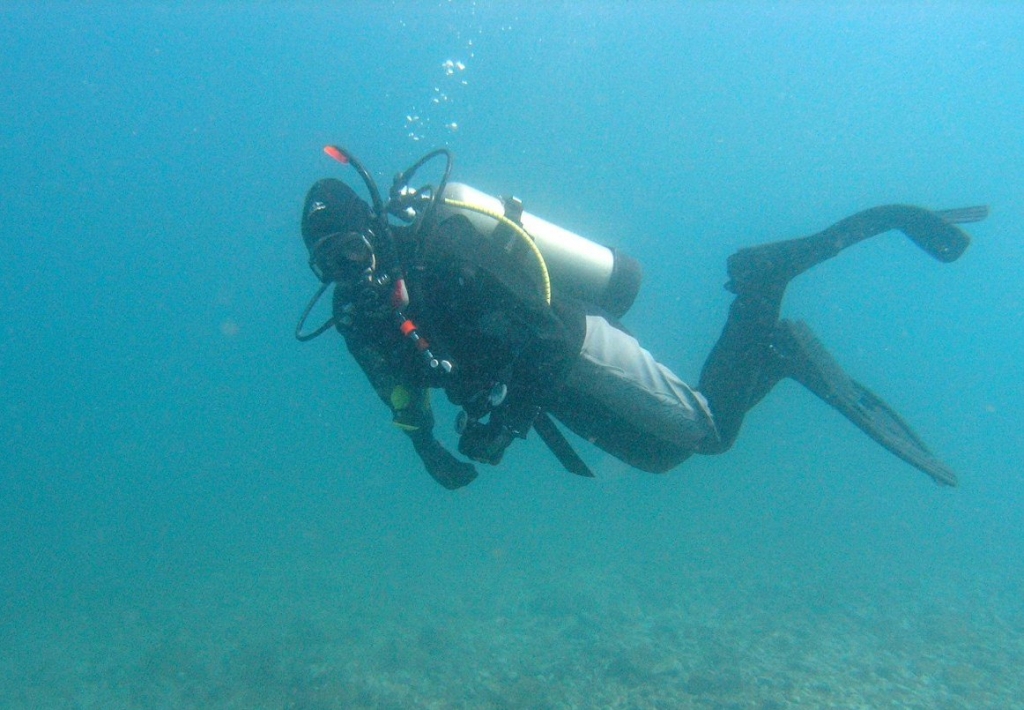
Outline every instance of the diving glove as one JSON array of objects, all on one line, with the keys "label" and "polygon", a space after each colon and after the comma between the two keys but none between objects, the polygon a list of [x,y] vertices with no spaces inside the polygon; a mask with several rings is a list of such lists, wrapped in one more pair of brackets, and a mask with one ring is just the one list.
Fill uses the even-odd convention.
[{"label": "diving glove", "polygon": [[466,421],[459,440],[459,452],[465,456],[476,461],[493,465],[500,463],[504,453],[515,437],[511,429],[498,419],[492,416],[486,424],[475,419]]},{"label": "diving glove", "polygon": [[472,482],[478,475],[473,464],[459,460],[447,451],[429,432],[410,432],[410,437],[416,451],[428,472],[439,484],[449,490],[454,490],[465,486]]},{"label": "diving glove", "polygon": [[525,439],[540,411],[538,406],[526,404],[511,405],[507,402],[492,409],[486,423],[470,416],[464,411],[457,422],[457,429],[460,433],[459,452],[478,462],[495,465],[500,463],[505,451],[515,438]]}]

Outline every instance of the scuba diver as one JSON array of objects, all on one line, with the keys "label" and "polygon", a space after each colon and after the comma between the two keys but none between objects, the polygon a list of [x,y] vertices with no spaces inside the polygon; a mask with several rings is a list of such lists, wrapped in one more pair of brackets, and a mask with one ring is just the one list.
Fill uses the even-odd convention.
[{"label": "scuba diver", "polygon": [[[325,153],[358,172],[370,196],[369,204],[344,182],[329,177],[314,183],[305,200],[300,225],[311,269],[322,284],[300,317],[295,336],[305,342],[334,327],[343,335],[348,348],[431,475],[443,487],[456,490],[477,478],[475,466],[451,454],[434,436],[429,390],[440,387],[458,408],[459,453],[475,462],[499,464],[508,445],[533,429],[569,472],[593,476],[554,421],[636,469],[657,473],[668,471],[695,454],[721,454],[733,445],[746,414],[784,377],[799,382],[889,451],[944,485],[956,485],[957,479],[892,408],[870,390],[847,375],[806,324],[779,317],[785,289],[793,278],[865,239],[896,229],[937,260],[952,263],[968,248],[969,236],[956,225],[986,218],[987,206],[938,211],[904,205],[886,205],[861,211],[811,236],[741,249],[727,259],[728,289],[735,295],[723,331],[704,364],[697,386],[690,387],[643,348],[619,321],[633,303],[641,283],[640,264],[621,251],[603,247],[524,211],[519,199],[491,197],[460,183],[449,183],[453,157],[447,149],[433,150],[395,178],[386,202],[364,166],[346,149],[327,145]],[[305,323],[316,302],[333,283],[332,316],[317,329],[304,333]],[[440,183],[414,188],[410,184],[416,171],[438,157],[446,161]]]}]

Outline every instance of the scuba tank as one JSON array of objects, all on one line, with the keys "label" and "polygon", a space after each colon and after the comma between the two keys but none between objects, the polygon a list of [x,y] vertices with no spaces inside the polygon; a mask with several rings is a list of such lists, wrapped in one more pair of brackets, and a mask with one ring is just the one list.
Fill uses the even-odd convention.
[{"label": "scuba tank", "polygon": [[463,215],[484,238],[494,237],[503,216],[520,225],[533,240],[550,274],[551,288],[557,292],[598,306],[617,318],[625,314],[636,298],[642,281],[642,269],[639,262],[621,251],[603,246],[521,209],[521,203],[513,199],[501,200],[462,183],[453,182],[446,184],[436,205],[437,219],[442,220],[457,214]]}]

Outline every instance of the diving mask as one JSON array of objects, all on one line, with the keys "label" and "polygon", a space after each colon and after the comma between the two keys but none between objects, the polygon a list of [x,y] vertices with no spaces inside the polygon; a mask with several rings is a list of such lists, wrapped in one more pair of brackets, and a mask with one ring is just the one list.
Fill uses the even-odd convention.
[{"label": "diving mask", "polygon": [[376,256],[372,245],[366,234],[362,232],[348,231],[350,232],[333,232],[318,239],[310,248],[309,266],[318,279],[325,284],[331,282],[352,283],[372,276],[376,268]]}]

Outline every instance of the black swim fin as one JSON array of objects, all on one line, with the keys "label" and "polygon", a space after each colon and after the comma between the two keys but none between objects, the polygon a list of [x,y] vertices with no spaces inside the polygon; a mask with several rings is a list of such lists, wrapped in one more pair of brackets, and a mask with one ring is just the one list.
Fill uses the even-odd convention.
[{"label": "black swim fin", "polygon": [[884,205],[862,211],[840,221],[820,232],[806,237],[769,243],[741,249],[728,258],[727,268],[730,279],[726,288],[736,294],[781,294],[792,279],[809,269],[837,255],[843,250],[866,239],[893,230],[901,231],[929,255],[942,262],[952,262],[959,258],[970,244],[970,236],[958,227],[957,223],[979,221],[988,215],[988,207],[980,206],[934,212],[920,207],[905,205]]},{"label": "black swim fin", "polygon": [[941,210],[936,211],[936,214],[943,218],[947,222],[953,224],[960,224],[978,222],[986,219],[989,215],[989,207],[986,205],[978,205],[969,207]]},{"label": "black swim fin", "polygon": [[959,210],[946,210],[946,217],[940,212],[933,212],[922,208],[902,205],[887,206],[891,229],[897,229],[903,232],[922,249],[937,260],[948,263],[957,260],[970,244],[970,236],[955,225],[965,214],[958,214]]},{"label": "black swim fin", "polygon": [[838,411],[878,443],[903,460],[927,474],[942,485],[957,486],[957,476],[932,453],[920,438],[894,410],[866,387],[849,377],[804,322],[784,320],[779,321],[774,334],[773,348],[780,359],[784,375],[797,381]]}]

